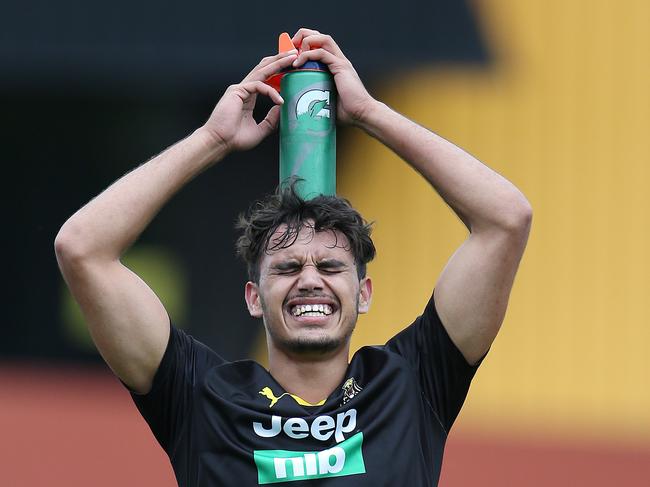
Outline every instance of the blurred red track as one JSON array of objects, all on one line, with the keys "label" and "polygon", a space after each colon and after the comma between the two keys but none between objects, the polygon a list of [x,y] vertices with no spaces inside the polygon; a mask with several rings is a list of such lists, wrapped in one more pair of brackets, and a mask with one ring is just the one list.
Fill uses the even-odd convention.
[{"label": "blurred red track", "polygon": [[[116,487],[146,486],[169,487],[176,485],[169,462],[138,413],[127,392],[106,369],[100,367],[83,369],[27,365],[2,365],[0,372],[0,487]],[[472,485],[491,486],[584,486],[593,487],[616,486],[637,487],[650,485],[650,448],[640,449],[561,443],[483,438],[465,432],[450,435],[440,486],[456,487]]]},{"label": "blurred red track", "polygon": [[0,366],[0,430],[2,438],[0,442],[0,486],[5,487],[110,487],[152,486],[165,487],[176,485],[169,461],[134,406],[127,391],[106,369],[95,367],[85,370],[66,367],[8,366]]},{"label": "blurred red track", "polygon": [[650,487],[650,446],[639,448],[587,443],[578,439],[554,440],[531,439],[528,443],[523,439],[489,438],[467,433],[456,434],[452,431],[447,446],[440,485],[446,487],[486,486],[505,487],[515,486],[536,487]]}]

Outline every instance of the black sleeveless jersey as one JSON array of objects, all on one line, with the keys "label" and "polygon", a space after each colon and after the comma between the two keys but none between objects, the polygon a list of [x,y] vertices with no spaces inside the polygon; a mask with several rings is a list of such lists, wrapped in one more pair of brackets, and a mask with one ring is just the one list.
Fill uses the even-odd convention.
[{"label": "black sleeveless jersey", "polygon": [[168,346],[154,380],[152,391],[145,395],[132,395],[136,405],[170,459],[180,487],[252,486],[270,484],[315,486],[437,486],[447,433],[463,403],[476,368],[469,365],[450,339],[439,319],[432,298],[423,315],[383,346],[362,348],[354,354],[343,381],[327,399],[318,405],[310,405],[286,392],[262,366],[252,361],[227,362],[192,337],[173,327]]}]

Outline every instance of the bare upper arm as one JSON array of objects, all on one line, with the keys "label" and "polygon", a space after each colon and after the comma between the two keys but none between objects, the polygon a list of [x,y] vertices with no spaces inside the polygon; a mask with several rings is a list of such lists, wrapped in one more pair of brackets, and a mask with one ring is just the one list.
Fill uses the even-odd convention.
[{"label": "bare upper arm", "polygon": [[471,234],[450,259],[436,284],[435,303],[442,322],[450,337],[470,364],[474,364],[486,353],[497,334],[504,318],[515,275],[526,244],[530,221],[516,230],[492,229]]},{"label": "bare upper arm", "polygon": [[149,391],[155,374],[163,357],[169,337],[170,327],[169,317],[163,305],[157,296],[143,280],[117,260],[111,261],[102,260],[79,262],[66,262],[64,258],[58,256],[61,270],[73,296],[80,306],[94,342],[103,358],[118,377],[135,392],[144,393]]}]

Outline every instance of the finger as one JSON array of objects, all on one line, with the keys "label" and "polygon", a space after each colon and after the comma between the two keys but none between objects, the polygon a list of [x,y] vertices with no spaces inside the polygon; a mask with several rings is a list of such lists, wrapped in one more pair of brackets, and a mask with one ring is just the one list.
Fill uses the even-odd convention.
[{"label": "finger", "polygon": [[283,69],[290,66],[297,56],[297,51],[293,50],[274,57],[276,59],[262,63],[257,66],[244,78],[243,82],[252,81],[263,81],[269,78],[270,76],[279,72]]},{"label": "finger", "polygon": [[292,38],[292,43],[293,41],[294,46],[300,47],[302,42],[303,38],[309,35],[321,34],[320,33],[320,32],[316,30],[305,28],[300,28],[294,35]]},{"label": "finger", "polygon": [[252,78],[258,71],[268,69],[268,66],[275,65],[284,61],[288,62],[288,58],[297,55],[297,49],[292,51],[288,51],[276,54],[276,55],[264,57],[249,73],[243,80],[248,80]]},{"label": "finger", "polygon": [[331,36],[322,34],[312,34],[304,37],[301,44],[299,43],[300,51],[306,51],[318,48],[323,48],[338,56],[344,56],[343,52],[333,39]]},{"label": "finger", "polygon": [[347,59],[345,58],[338,57],[323,48],[318,48],[307,51],[303,51],[296,59],[293,63],[294,68],[295,67],[301,66],[308,61],[320,61],[326,64],[331,69],[338,63]]},{"label": "finger", "polygon": [[269,111],[264,119],[258,125],[264,137],[265,137],[277,129],[278,124],[280,116],[280,106],[274,105]]},{"label": "finger", "polygon": [[284,103],[283,99],[280,95],[277,90],[261,81],[251,81],[242,83],[238,86],[246,93],[246,99],[256,94],[260,94],[268,96],[275,103],[280,105]]},{"label": "finger", "polygon": [[285,57],[286,57],[292,53],[297,53],[297,49],[290,51],[285,51],[271,56],[267,56],[261,59],[261,60],[258,64],[254,69],[258,68],[263,67],[276,61]]}]

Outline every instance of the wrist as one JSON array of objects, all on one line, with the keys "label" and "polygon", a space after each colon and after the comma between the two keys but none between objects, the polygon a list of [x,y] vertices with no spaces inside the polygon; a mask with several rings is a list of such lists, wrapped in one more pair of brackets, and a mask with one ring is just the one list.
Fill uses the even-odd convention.
[{"label": "wrist", "polygon": [[383,103],[371,97],[369,101],[364,108],[353,121],[353,125],[369,133],[373,133],[373,128],[381,118],[381,112],[388,107]]},{"label": "wrist", "polygon": [[220,136],[204,126],[201,126],[192,133],[191,137],[207,151],[210,159],[215,162],[225,157],[231,150],[225,142]]}]

